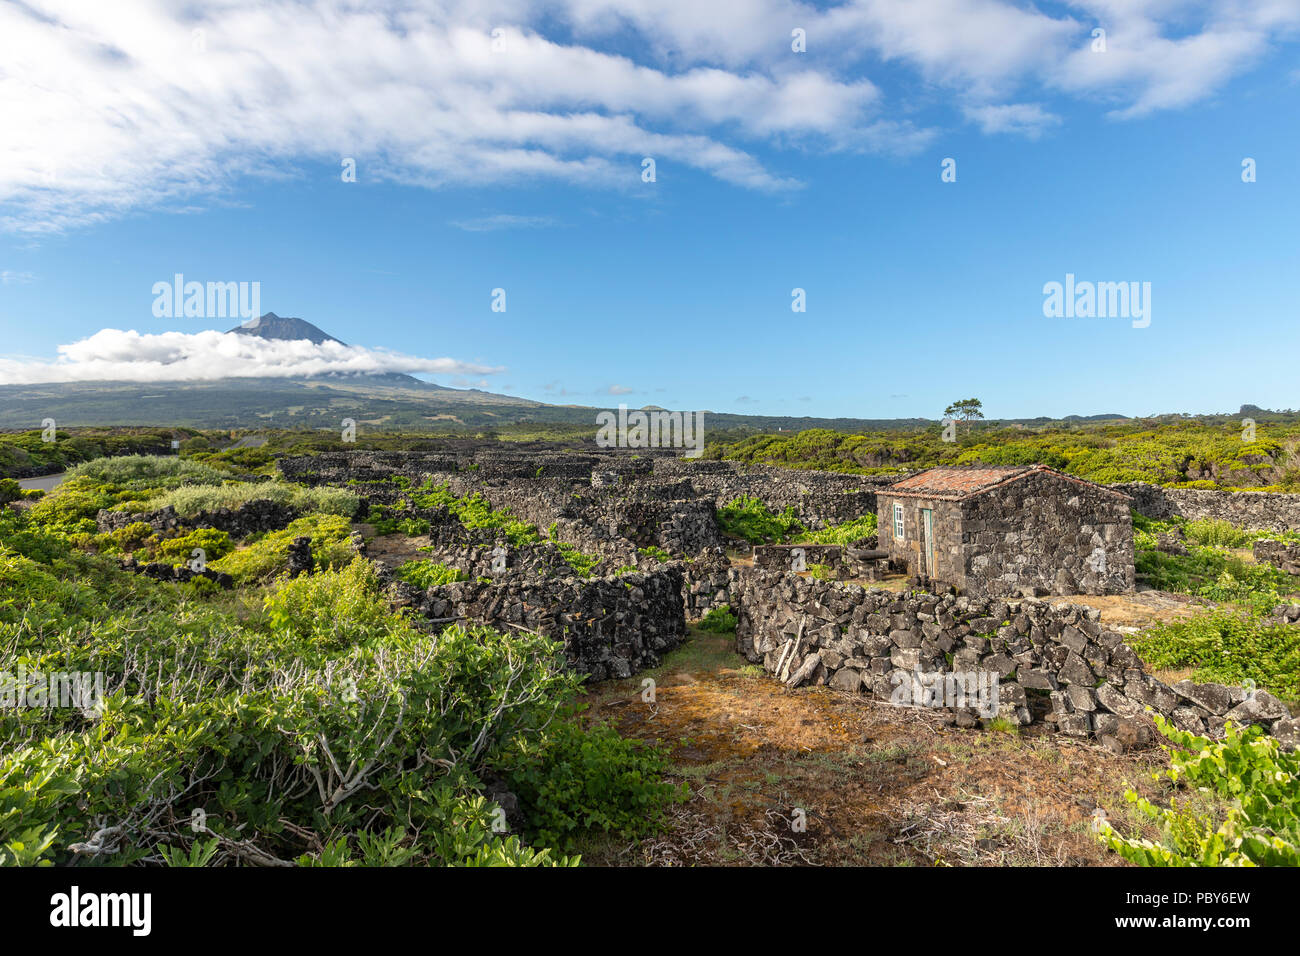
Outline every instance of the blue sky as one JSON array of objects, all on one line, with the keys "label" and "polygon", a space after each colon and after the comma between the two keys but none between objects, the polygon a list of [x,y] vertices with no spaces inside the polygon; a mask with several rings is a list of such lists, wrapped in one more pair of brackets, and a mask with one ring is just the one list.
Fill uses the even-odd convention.
[{"label": "blue sky", "polygon": [[[165,377],[166,356],[212,344],[186,336],[237,321],[154,317],[152,286],[178,272],[195,281],[260,281],[262,309],[301,317],[397,368],[405,357],[447,360],[427,378],[558,403],[655,405],[757,414],[937,418],[950,400],[977,395],[990,416],[1233,411],[1241,402],[1296,408],[1298,148],[1300,5],[1265,2],[1017,4],[992,0],[899,4],[740,4],[726,16],[668,3],[661,18],[629,2],[619,17],[598,2],[424,6],[399,26],[378,17],[341,26],[341,7],[230,3],[188,22],[145,2],[127,25],[41,2],[3,13],[0,70],[41,94],[0,100],[16,136],[0,147],[0,381],[40,381],[43,370]],[[1134,329],[1127,318],[1044,318],[1042,286],[1070,273],[1082,280],[1150,282],[1151,325]],[[44,63],[56,49],[72,66],[58,79],[76,107],[51,103]],[[270,44],[289,25],[318,33],[310,52]],[[86,339],[106,329],[141,332],[150,362],[125,352],[140,340]],[[808,23],[808,52],[790,52],[788,24]],[[506,24],[501,51],[482,53],[493,23]],[[340,181],[340,156],[357,158],[357,183]],[[641,156],[655,156],[656,182],[641,182]],[[1108,28],[1106,52],[1089,50],[1098,23]],[[940,182],[941,160],[956,159],[957,182]],[[806,289],[807,312],[791,312],[793,288]],[[1256,160],[1257,182],[1242,182],[1243,158]],[[506,290],[506,312],[491,311],[492,289]],[[159,55],[160,34],[188,42]]]}]

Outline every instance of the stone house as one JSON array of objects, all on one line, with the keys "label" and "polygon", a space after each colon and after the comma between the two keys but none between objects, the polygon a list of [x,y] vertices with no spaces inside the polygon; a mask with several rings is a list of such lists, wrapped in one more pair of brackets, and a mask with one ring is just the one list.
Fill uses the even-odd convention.
[{"label": "stone house", "polygon": [[1129,495],[1062,473],[1044,465],[986,467],[938,467],[913,475],[878,492],[879,547],[910,574],[931,582],[951,585],[973,596],[1122,593],[1134,588],[1134,544]]}]

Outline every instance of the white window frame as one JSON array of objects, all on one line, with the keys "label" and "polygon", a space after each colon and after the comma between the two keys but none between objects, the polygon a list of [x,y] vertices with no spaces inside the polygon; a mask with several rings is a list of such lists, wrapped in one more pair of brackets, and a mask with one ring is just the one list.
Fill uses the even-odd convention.
[{"label": "white window frame", "polygon": [[901,542],[905,540],[904,533],[905,528],[904,523],[904,509],[901,503],[895,502],[893,505],[893,514],[894,536],[896,541]]}]

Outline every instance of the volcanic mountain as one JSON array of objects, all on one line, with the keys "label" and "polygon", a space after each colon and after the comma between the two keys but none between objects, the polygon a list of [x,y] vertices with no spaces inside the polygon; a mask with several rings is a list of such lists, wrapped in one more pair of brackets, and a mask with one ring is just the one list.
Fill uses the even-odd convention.
[{"label": "volcanic mountain", "polygon": [[294,317],[280,317],[271,311],[259,317],[254,318],[228,331],[234,333],[258,336],[265,339],[286,340],[307,340],[316,345],[328,341],[342,345],[346,344],[303,319]]},{"label": "volcanic mountain", "polygon": [[[347,344],[307,321],[296,317],[281,317],[271,311],[229,330],[228,333],[257,336],[264,339],[293,341],[306,340],[318,345],[327,342],[333,342],[343,346]],[[317,379],[345,379],[363,384],[397,386],[421,389],[442,389],[442,387],[416,378],[408,374],[395,372],[372,374],[320,373],[310,377]]]}]

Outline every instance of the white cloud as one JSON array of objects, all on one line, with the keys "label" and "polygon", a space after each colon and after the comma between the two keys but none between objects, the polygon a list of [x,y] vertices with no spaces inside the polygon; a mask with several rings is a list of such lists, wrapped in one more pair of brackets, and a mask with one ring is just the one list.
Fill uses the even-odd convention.
[{"label": "white cloud", "polygon": [[0,273],[0,284],[6,285],[15,284],[27,284],[35,280],[35,275],[29,272],[19,272],[8,270],[2,270]]},{"label": "white cloud", "polygon": [[634,393],[634,388],[616,384],[608,386],[607,393],[611,395],[625,395]]},{"label": "white cloud", "polygon": [[23,384],[94,381],[208,381],[231,377],[279,378],[321,374],[433,373],[442,375],[495,374],[505,369],[444,358],[426,359],[383,350],[325,342],[318,345],[305,340],[293,341],[264,339],[256,336],[213,331],[143,334],[133,330],[104,329],[85,339],[58,347],[58,358],[51,362],[24,358],[0,358],[0,384]]},{"label": "white cloud", "polygon": [[[659,69],[622,56],[548,39],[526,24],[542,20],[542,10],[523,4],[375,3],[366,11],[342,0],[226,0],[200,7],[143,0],[88,4],[66,0],[0,5],[0,61],[6,65],[0,100],[7,131],[0,149],[0,196],[7,228],[42,232],[105,219],[150,204],[188,205],[195,198],[224,192],[244,175],[293,175],[286,163],[355,160],[358,183],[388,180],[427,186],[559,178],[595,185],[639,184],[641,157],[688,166],[743,187],[779,191],[799,184],[767,170],[746,144],[781,135],[832,137],[860,122],[875,105],[877,91],[867,80],[841,81],[811,68],[786,76],[698,67]],[[501,51],[493,51],[492,29],[500,29]]]},{"label": "white cloud", "polygon": [[[394,181],[424,187],[563,180],[599,187],[639,187],[641,157],[695,169],[742,188],[783,192],[801,183],[771,165],[771,148],[907,152],[923,148],[937,133],[894,104],[936,99],[966,112],[991,132],[1041,130],[1051,112],[1029,118],[1025,112],[1049,92],[1099,102],[1121,119],[1188,105],[1216,92],[1300,28],[1300,5],[1292,0],[1068,0],[1044,10],[1021,0],[847,0],[829,5],[777,0],[450,0],[213,0],[200,5],[149,0],[28,0],[0,5],[0,113],[6,120],[0,147],[0,228],[36,232],[64,229],[158,204],[183,209],[227,194],[245,176],[299,176],[298,165],[356,159],[358,182]],[[1108,52],[1090,52],[1091,29],[1107,29]],[[790,30],[807,31],[808,53],[790,51]]]},{"label": "white cloud", "polygon": [[1046,128],[1061,124],[1061,118],[1046,111],[1038,104],[1009,104],[1005,105],[990,105],[964,108],[965,117],[979,125],[985,134],[1010,133],[1024,135],[1032,139],[1038,137]]}]

